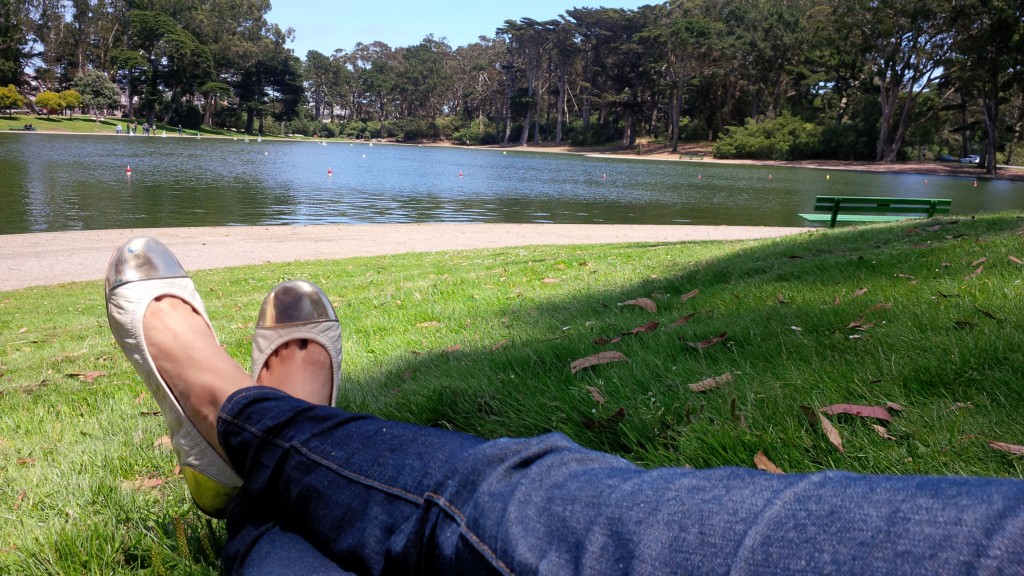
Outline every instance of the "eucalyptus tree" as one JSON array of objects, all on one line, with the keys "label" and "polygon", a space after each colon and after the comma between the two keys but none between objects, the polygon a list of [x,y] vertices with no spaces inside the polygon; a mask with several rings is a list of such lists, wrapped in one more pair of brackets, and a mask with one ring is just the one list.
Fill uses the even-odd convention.
[{"label": "eucalyptus tree", "polygon": [[323,121],[324,111],[334,106],[331,100],[331,88],[333,72],[331,59],[326,55],[314,49],[307,52],[303,67],[303,72],[307,97],[313,107],[313,118],[317,121]]},{"label": "eucalyptus tree", "polygon": [[399,49],[400,63],[396,72],[396,90],[401,108],[400,112],[406,117],[423,117],[435,118],[444,112],[443,94],[445,87],[452,82],[446,59],[450,54],[452,48],[445,42],[429,36],[416,45]]},{"label": "eucalyptus tree", "polygon": [[923,92],[932,88],[943,70],[942,65],[948,53],[951,42],[951,26],[946,0],[831,0],[837,30],[863,58],[866,72],[877,92],[881,112],[875,161],[895,162],[913,120],[912,113]]},{"label": "eucalyptus tree", "polygon": [[957,0],[953,5],[954,14],[951,20],[955,23],[952,47],[954,55],[947,65],[956,80],[956,88],[963,96],[976,98],[981,103],[986,138],[984,159],[986,174],[996,173],[996,154],[1000,144],[1000,104],[1014,88],[1019,86],[1024,73],[1024,5],[1014,0]]},{"label": "eucalyptus tree", "polygon": [[24,66],[29,58],[28,47],[29,41],[28,34],[31,24],[31,19],[27,3],[22,0],[0,0],[0,87],[5,87],[9,85],[22,86]]}]

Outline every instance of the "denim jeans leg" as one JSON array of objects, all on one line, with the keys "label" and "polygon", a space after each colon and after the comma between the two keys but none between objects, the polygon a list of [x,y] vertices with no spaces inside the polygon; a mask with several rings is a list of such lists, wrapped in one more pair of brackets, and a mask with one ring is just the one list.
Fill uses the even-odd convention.
[{"label": "denim jeans leg", "polygon": [[254,387],[231,395],[219,419],[220,439],[233,464],[254,492],[280,500],[297,531],[341,566],[358,573],[449,574],[867,574],[1012,573],[1024,570],[1024,481],[1002,479],[866,476],[839,472],[778,476],[741,468],[643,470],[619,458],[581,448],[559,434],[487,442],[458,433],[391,422],[310,405],[265,388]]}]

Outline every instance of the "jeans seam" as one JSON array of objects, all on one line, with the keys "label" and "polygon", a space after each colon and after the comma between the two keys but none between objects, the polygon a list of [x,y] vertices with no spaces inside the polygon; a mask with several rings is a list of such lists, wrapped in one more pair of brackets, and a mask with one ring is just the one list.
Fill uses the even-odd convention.
[{"label": "jeans seam", "polygon": [[466,536],[473,544],[476,549],[488,559],[492,566],[507,576],[513,576],[514,573],[483,540],[470,529],[467,524],[465,515],[453,504],[440,495],[432,492],[426,492],[425,497],[435,502],[439,508],[447,513],[455,519],[460,528],[460,532]]},{"label": "jeans seam", "polygon": [[753,540],[761,537],[755,535],[767,522],[766,518],[785,505],[795,497],[797,492],[803,490],[806,485],[821,482],[824,477],[823,475],[806,475],[800,481],[785,489],[773,498],[770,506],[763,508],[758,517],[757,523],[747,531],[735,554],[734,560],[729,569],[729,574],[735,574],[737,565],[744,559],[750,548],[754,546]]},{"label": "jeans seam", "polygon": [[227,423],[235,425],[252,434],[281,448],[290,446],[295,448],[298,453],[324,467],[350,480],[379,490],[407,500],[419,506],[423,504],[423,498],[397,487],[385,484],[348,470],[333,463],[313,453],[301,444],[284,442],[230,416],[221,412],[218,416]]}]

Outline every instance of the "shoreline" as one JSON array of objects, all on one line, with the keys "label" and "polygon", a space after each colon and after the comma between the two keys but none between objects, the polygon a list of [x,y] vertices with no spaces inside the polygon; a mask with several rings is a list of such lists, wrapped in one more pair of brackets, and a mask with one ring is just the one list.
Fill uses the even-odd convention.
[{"label": "shoreline", "polygon": [[351,224],[339,225],[166,228],[26,233],[0,236],[0,292],[31,287],[102,279],[111,253],[120,244],[131,237],[145,235],[157,237],[175,252],[187,271],[270,263],[389,255],[406,253],[544,245],[572,245],[646,242],[655,243],[750,240],[782,237],[807,232],[816,228],[784,227],[666,225],[553,224]]}]

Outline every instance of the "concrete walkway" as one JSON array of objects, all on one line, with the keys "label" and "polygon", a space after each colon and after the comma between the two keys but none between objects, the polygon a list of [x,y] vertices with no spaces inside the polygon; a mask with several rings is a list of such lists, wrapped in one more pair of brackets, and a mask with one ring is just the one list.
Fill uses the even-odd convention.
[{"label": "concrete walkway", "polygon": [[785,236],[809,230],[804,228],[725,226],[650,225],[477,224],[384,224],[380,225],[332,225],[180,228],[89,231],[0,235],[0,291],[77,281],[102,279],[111,252],[123,241],[134,236],[145,235],[157,237],[173,250],[187,270],[194,270],[253,264],[419,252],[548,244],[553,245],[635,242],[669,242],[758,239]]}]

